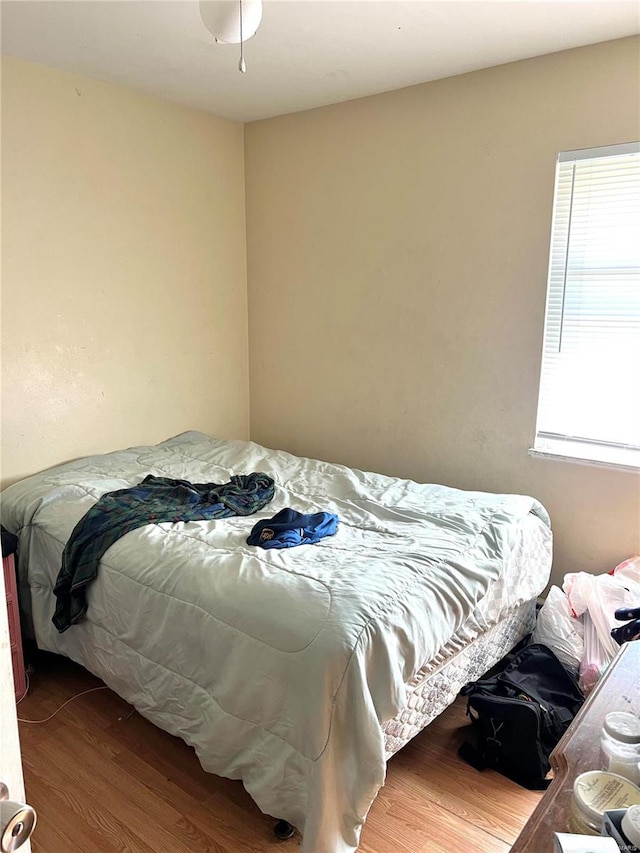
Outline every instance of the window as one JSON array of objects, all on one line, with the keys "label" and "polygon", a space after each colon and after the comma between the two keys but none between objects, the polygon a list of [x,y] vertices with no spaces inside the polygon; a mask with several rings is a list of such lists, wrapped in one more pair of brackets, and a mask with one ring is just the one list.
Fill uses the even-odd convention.
[{"label": "window", "polygon": [[640,143],[560,153],[557,164],[540,391],[534,453],[640,468]]}]

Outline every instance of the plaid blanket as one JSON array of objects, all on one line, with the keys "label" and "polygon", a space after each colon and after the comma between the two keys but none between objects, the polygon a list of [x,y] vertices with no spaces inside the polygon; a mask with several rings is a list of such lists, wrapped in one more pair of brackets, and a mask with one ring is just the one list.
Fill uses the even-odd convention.
[{"label": "plaid blanket", "polygon": [[97,575],[99,561],[110,546],[127,533],[146,524],[169,522],[182,522],[223,518],[237,515],[248,516],[260,510],[274,497],[274,480],[263,473],[252,473],[247,475],[234,475],[227,484],[195,484],[182,480],[148,476],[137,486],[107,493],[83,516],[74,529],[64,549],[61,568],[54,588],[57,604],[52,621],[59,632],[63,632],[83,617],[86,612],[86,587]]}]

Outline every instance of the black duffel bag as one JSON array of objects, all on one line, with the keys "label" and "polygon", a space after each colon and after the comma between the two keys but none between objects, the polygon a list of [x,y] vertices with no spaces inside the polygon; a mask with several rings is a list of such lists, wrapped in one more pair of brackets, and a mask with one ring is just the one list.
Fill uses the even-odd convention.
[{"label": "black duffel bag", "polygon": [[469,683],[462,688],[461,694],[468,697],[467,712],[472,721],[472,729],[475,735],[475,746],[465,743],[459,748],[459,755],[478,769],[491,768],[532,790],[543,790],[550,783],[545,779],[550,769],[549,756],[577,713],[584,700],[576,679],[563,665],[549,648],[541,644],[530,644],[517,653],[504,670],[491,678]]}]

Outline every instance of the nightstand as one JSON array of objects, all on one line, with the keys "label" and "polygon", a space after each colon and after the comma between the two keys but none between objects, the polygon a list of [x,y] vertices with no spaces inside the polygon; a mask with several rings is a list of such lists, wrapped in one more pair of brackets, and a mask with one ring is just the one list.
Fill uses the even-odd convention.
[{"label": "nightstand", "polygon": [[624,644],[580,710],[567,731],[551,754],[550,762],[555,775],[552,782],[513,846],[511,853],[554,853],[554,832],[569,832],[568,821],[574,779],[579,773],[599,768],[600,735],[605,715],[611,711],[628,711],[638,715],[640,710],[640,640]]},{"label": "nightstand", "polygon": [[3,556],[3,567],[6,598],[6,604],[8,612],[9,637],[12,662],[14,684],[16,700],[22,698],[26,691],[26,680],[21,635],[19,612],[14,555]]}]

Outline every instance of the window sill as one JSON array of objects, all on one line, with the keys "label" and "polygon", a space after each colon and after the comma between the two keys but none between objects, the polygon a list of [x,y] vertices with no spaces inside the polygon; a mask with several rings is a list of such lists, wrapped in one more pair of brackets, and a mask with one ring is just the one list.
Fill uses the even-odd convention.
[{"label": "window sill", "polygon": [[611,460],[599,460],[571,454],[569,451],[561,452],[558,450],[543,450],[535,448],[529,448],[529,455],[535,458],[564,462],[629,472],[637,474],[640,473],[640,459],[626,462],[615,461]]}]

